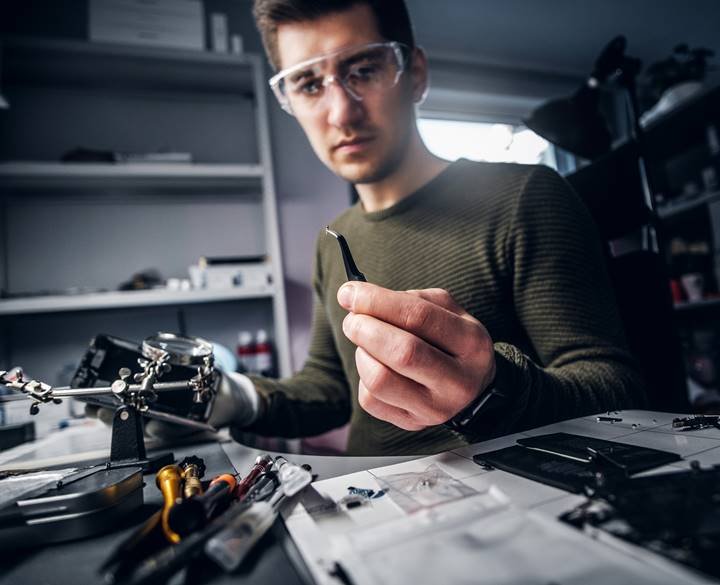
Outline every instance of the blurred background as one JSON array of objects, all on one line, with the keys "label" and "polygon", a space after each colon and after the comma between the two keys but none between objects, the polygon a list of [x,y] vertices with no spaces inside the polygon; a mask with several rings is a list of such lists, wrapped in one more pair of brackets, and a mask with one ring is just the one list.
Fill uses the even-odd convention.
[{"label": "blurred background", "polygon": [[[315,238],[321,228],[354,201],[352,189],[320,165],[296,122],[277,106],[265,81],[271,74],[246,0],[4,0],[0,8],[0,370],[21,365],[29,375],[55,385],[70,383],[91,339],[101,332],[136,342],[161,329],[205,337],[226,347],[225,368],[287,376],[301,367],[307,351],[312,294],[310,280]],[[718,67],[720,4],[714,0],[595,0],[575,3],[569,0],[407,0],[417,38],[430,57],[431,91],[419,111],[421,133],[432,151],[443,157],[550,165],[564,175],[586,201],[599,226],[630,343],[648,378],[651,407],[669,411],[712,410],[718,403],[720,383],[720,75]],[[38,435],[80,414],[71,407],[45,410],[37,420]],[[26,419],[26,403],[0,405],[0,424]]]}]

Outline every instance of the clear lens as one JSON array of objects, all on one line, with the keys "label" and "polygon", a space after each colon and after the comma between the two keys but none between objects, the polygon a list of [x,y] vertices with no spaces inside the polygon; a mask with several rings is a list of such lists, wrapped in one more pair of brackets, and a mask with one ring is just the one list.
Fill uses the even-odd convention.
[{"label": "clear lens", "polygon": [[301,116],[317,112],[326,102],[325,98],[329,92],[329,85],[335,82],[341,85],[350,96],[359,101],[369,95],[387,90],[395,85],[404,69],[405,59],[402,46],[398,43],[377,43],[345,50],[299,64],[279,73],[269,81],[282,107],[290,113]]}]

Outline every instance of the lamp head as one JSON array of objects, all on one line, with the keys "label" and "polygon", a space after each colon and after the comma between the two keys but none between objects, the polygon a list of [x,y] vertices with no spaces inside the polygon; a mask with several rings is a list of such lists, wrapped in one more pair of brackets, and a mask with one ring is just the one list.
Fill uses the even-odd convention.
[{"label": "lamp head", "polygon": [[605,120],[599,110],[599,86],[612,79],[628,89],[641,69],[641,62],[637,59],[624,55],[627,44],[626,37],[619,35],[606,45],[596,60],[591,75],[571,97],[552,100],[538,107],[525,122],[529,128],[552,143],[572,153],[587,159],[595,159],[610,151],[612,139]]},{"label": "lamp head", "polygon": [[528,128],[561,148],[586,159],[594,159],[608,152],[611,146],[611,136],[604,119],[599,111],[597,90],[590,79],[571,97],[548,101],[537,108],[525,122]]}]

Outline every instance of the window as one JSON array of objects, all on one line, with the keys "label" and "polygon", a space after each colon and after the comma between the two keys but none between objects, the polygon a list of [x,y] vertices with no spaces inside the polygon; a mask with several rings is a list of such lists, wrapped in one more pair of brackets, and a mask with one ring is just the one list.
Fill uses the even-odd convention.
[{"label": "window", "polygon": [[502,162],[513,162],[529,164],[544,164],[557,169],[554,149],[551,144],[524,126],[499,123],[486,123],[428,118],[419,118],[418,123],[419,131],[429,150],[434,154],[444,159],[454,161],[461,157],[477,161]]}]

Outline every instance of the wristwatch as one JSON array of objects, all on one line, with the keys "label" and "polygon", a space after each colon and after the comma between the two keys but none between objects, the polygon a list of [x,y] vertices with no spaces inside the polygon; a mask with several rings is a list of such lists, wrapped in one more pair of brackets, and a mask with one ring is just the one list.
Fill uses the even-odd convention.
[{"label": "wristwatch", "polygon": [[483,391],[466,407],[443,424],[453,430],[461,432],[467,427],[472,420],[476,418],[479,414],[495,410],[505,404],[507,396],[498,389],[494,381]]}]

